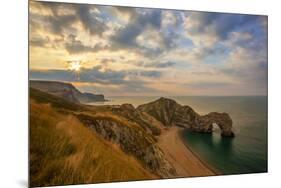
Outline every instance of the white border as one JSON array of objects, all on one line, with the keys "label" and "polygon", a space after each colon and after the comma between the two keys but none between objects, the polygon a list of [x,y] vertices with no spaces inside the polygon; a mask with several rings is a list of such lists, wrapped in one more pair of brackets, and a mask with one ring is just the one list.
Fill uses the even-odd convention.
[{"label": "white border", "polygon": [[[64,0],[67,2],[73,2],[97,4],[117,5],[177,9],[240,13],[269,15],[269,173],[263,174],[237,175],[200,178],[191,178],[168,180],[143,181],[122,183],[98,184],[74,186],[72,187],[92,187],[101,188],[105,187],[124,188],[137,187],[135,188],[152,187],[170,188],[173,187],[190,187],[195,188],[200,187],[233,188],[250,186],[258,188],[261,187],[278,187],[280,184],[280,147],[281,139],[279,135],[281,131],[279,119],[281,94],[280,89],[280,76],[281,64],[279,55],[280,53],[280,36],[281,32],[280,25],[280,7],[277,0],[171,0],[141,0],[137,1],[133,0]],[[1,47],[0,76],[1,89],[0,106],[0,152],[0,187],[27,187],[27,143],[28,109],[27,101],[28,97],[27,90],[27,78],[28,70],[27,63],[28,35],[27,30],[28,0],[10,0],[1,2],[0,19],[1,28],[0,43]]]}]

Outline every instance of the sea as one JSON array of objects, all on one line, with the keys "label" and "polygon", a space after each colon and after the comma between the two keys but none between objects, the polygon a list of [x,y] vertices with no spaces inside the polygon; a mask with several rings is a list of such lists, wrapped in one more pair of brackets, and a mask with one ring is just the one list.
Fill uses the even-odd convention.
[{"label": "sea", "polygon": [[[233,121],[233,129],[235,133],[235,138],[225,138],[221,137],[219,128],[217,126],[212,134],[206,134],[190,132],[186,130],[182,132],[182,138],[187,146],[204,161],[215,169],[223,174],[229,175],[230,174],[253,173],[267,172],[268,163],[267,160],[268,156],[267,135],[268,129],[267,118],[267,96],[170,96],[169,98],[176,100],[180,105],[188,105],[194,109],[198,113],[202,115],[211,112],[225,112],[229,114]],[[109,101],[98,103],[91,103],[94,105],[115,105],[129,103],[136,107],[139,105],[155,100],[159,98],[154,96],[149,97],[145,96],[137,97],[138,96],[131,97],[109,97]]]}]

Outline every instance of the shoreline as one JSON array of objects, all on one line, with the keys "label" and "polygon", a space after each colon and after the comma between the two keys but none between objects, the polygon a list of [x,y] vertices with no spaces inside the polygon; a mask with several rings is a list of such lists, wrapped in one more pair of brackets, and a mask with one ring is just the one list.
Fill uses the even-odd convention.
[{"label": "shoreline", "polygon": [[221,174],[210,165],[204,161],[195,153],[191,149],[184,141],[181,132],[183,128],[177,127],[171,127],[167,130],[163,129],[161,134],[158,138],[158,145],[164,153],[167,159],[175,169],[177,171],[177,175],[174,177],[196,177],[220,175]]},{"label": "shoreline", "polygon": [[224,175],[221,172],[207,162],[200,157],[201,156],[194,151],[192,149],[184,140],[182,132],[184,130],[179,130],[178,133],[178,135],[183,143],[192,154],[196,157],[197,157],[197,158],[203,165],[214,173],[214,175]]}]

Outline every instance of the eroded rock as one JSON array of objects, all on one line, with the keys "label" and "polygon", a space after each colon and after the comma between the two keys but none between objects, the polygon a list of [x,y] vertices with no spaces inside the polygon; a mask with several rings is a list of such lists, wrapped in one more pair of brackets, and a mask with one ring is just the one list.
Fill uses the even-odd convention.
[{"label": "eroded rock", "polygon": [[161,97],[161,98],[155,101],[142,105],[137,108],[137,111],[148,114],[152,116],[158,120],[163,123],[164,126],[174,126],[172,125],[183,127],[191,130],[196,132],[209,133],[213,132],[213,124],[217,124],[221,131],[221,135],[227,137],[234,137],[234,134],[232,130],[232,121],[229,115],[226,113],[211,112],[211,113],[202,116],[195,112],[191,107],[187,106],[183,106],[177,103],[174,100]]},{"label": "eroded rock", "polygon": [[162,177],[168,177],[176,175],[176,171],[172,166],[165,158],[164,154],[157,145],[155,140],[140,127],[131,125],[126,125],[113,119],[107,118],[96,118],[88,115],[82,114],[76,115],[82,123],[88,127],[92,129],[104,138],[109,141],[113,143],[118,144],[123,151],[134,156],[141,161],[146,168],[157,174]]}]

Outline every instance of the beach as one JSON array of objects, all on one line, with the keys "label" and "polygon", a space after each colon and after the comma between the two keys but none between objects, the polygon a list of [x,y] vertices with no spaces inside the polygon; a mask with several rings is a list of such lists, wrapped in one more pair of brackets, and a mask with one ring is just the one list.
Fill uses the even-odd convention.
[{"label": "beach", "polygon": [[161,134],[158,138],[158,144],[160,148],[161,148],[165,155],[167,160],[171,163],[176,170],[178,175],[175,177],[187,177],[206,176],[210,176],[218,174],[218,172],[217,172],[199,158],[185,145],[181,137],[180,132],[183,128],[175,127],[171,127],[167,130],[163,129]]},{"label": "beach", "polygon": [[[180,136],[178,141],[182,140],[185,146],[184,149],[189,148],[195,156],[200,159],[203,164],[219,174],[234,174],[260,172],[267,172],[267,96],[231,96],[227,97],[215,96],[172,96],[171,98],[183,105],[187,105],[197,110],[198,113],[202,115],[211,112],[227,112],[233,121],[233,129],[235,133],[235,138],[231,139],[221,137],[220,132],[216,129],[213,134],[204,134],[188,132],[181,128],[178,128],[180,131]],[[141,96],[139,97],[111,97],[109,104],[118,104],[129,103],[136,107],[161,97],[145,96]],[[164,130],[168,128],[161,125],[160,127],[162,131],[161,138],[168,131],[172,131],[167,135],[169,138],[169,134],[174,134],[172,129],[177,128],[178,127],[173,125],[171,130]],[[165,143],[166,145],[171,143]]]}]

